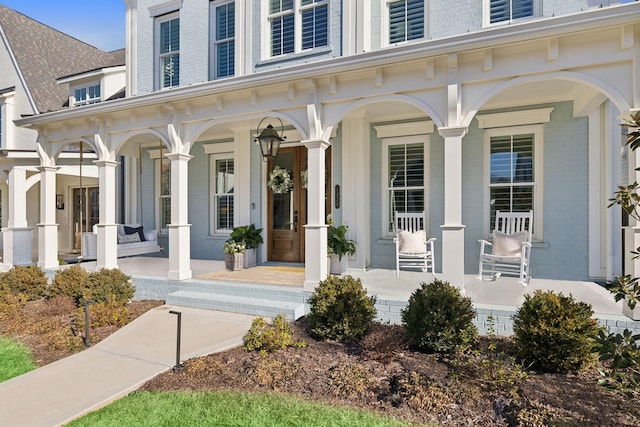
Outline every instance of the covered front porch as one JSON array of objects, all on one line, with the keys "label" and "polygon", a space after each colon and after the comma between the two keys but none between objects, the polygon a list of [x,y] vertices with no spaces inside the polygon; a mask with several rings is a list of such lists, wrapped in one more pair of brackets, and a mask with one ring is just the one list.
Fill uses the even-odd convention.
[{"label": "covered front porch", "polygon": [[[252,268],[230,273],[236,277],[221,279],[211,279],[211,274],[225,269],[224,261],[192,259],[191,264],[194,278],[182,281],[171,281],[166,278],[169,267],[169,259],[161,257],[131,257],[118,260],[120,269],[131,276],[136,287],[136,299],[162,299],[173,304],[267,316],[283,313],[293,320],[308,311],[305,301],[311,293],[303,289],[304,275],[295,270],[303,270],[303,266],[298,264],[263,264],[267,267],[279,267],[278,276],[290,275],[293,279],[287,285],[275,284],[265,276],[260,268]],[[476,324],[481,333],[488,333],[491,328],[499,335],[512,335],[511,317],[524,300],[525,296],[538,290],[559,292],[591,305],[597,319],[613,333],[629,328],[640,334],[640,321],[634,321],[622,315],[622,305],[603,287],[593,282],[541,279],[533,277],[528,287],[521,287],[515,277],[500,277],[494,281],[479,281],[475,275],[466,274],[464,282],[464,293],[472,299],[477,312]],[[381,269],[365,270],[351,270],[346,273],[361,279],[369,294],[377,296],[378,320],[384,322],[401,323],[400,310],[405,307],[412,292],[419,287],[421,282],[430,282],[435,276],[431,274],[401,270],[400,277],[396,278],[395,270]],[[84,262],[83,266],[90,270],[95,269],[95,262]]]}]

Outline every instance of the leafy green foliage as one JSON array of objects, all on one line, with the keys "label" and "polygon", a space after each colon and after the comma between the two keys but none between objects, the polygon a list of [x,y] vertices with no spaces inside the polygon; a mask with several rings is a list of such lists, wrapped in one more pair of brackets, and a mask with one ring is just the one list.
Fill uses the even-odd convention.
[{"label": "leafy green foliage", "polygon": [[307,324],[307,332],[312,336],[319,339],[331,339],[343,342],[360,339],[368,332],[371,322],[376,316],[375,304],[376,300],[375,296],[368,297],[360,279],[355,279],[351,276],[340,277],[336,276],[330,276],[325,280],[320,282],[313,294],[309,299],[310,311]]},{"label": "leafy green foliage", "polygon": [[30,301],[39,299],[47,295],[48,287],[48,282],[44,272],[39,266],[15,266],[10,270],[0,274],[0,283],[6,285],[11,292],[23,294]]},{"label": "leafy green foliage", "polygon": [[626,145],[629,145],[632,150],[636,150],[640,145],[640,110],[625,120],[624,125],[629,126],[630,130],[627,137]]},{"label": "leafy green foliage", "polygon": [[593,312],[590,305],[583,302],[576,302],[572,296],[566,296],[551,291],[543,292],[537,289],[533,296],[525,294],[525,301],[514,316],[514,344],[516,352],[524,360],[532,362],[534,369],[551,372],[575,372],[592,365],[595,361],[597,348],[595,339],[600,329],[595,319],[592,318]]},{"label": "leafy green foliage", "polygon": [[477,328],[472,324],[476,314],[472,306],[471,299],[467,297],[463,297],[458,289],[447,282],[439,280],[435,280],[428,284],[422,283],[420,288],[413,292],[406,307],[401,314],[403,323],[412,347],[420,351],[431,353],[451,353],[466,349],[477,337]]},{"label": "leafy green foliage", "polygon": [[263,243],[262,233],[262,229],[256,229],[254,224],[250,224],[252,225],[234,227],[230,235],[231,239],[236,242],[244,242],[246,247],[250,249],[252,248],[256,248]]},{"label": "leafy green foliage", "polygon": [[614,294],[615,301],[625,300],[631,310],[635,308],[636,304],[640,301],[640,282],[638,277],[633,277],[629,274],[622,276],[616,275],[614,282],[611,283],[608,289],[610,292]]},{"label": "leafy green foliage", "polygon": [[346,235],[348,231],[348,227],[345,225],[336,226],[330,214],[328,220],[329,226],[327,232],[327,242],[329,254],[333,254],[337,255],[340,261],[346,254],[354,255],[356,250],[355,241],[347,239]]},{"label": "leafy green foliage", "polygon": [[603,377],[599,380],[599,384],[611,390],[618,391],[630,398],[640,395],[640,334],[634,335],[630,330],[626,329],[622,334],[606,334],[601,330],[598,339],[600,346],[600,360],[604,362],[609,362],[609,369],[599,371]]},{"label": "leafy green foliage", "polygon": [[272,324],[267,323],[264,318],[258,317],[254,319],[248,332],[243,338],[243,348],[247,351],[259,351],[264,354],[273,352],[290,347],[305,347],[306,343],[293,340],[293,332],[289,323],[283,314],[279,314],[273,320]]}]

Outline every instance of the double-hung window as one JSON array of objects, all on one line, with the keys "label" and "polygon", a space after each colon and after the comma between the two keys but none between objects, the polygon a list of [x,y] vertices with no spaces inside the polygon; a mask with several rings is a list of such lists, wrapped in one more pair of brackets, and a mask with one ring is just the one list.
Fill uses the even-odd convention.
[{"label": "double-hung window", "polygon": [[488,24],[494,24],[504,22],[511,22],[520,19],[534,16],[535,12],[535,0],[485,0],[485,5],[488,5]]},{"label": "double-hung window", "polygon": [[159,88],[161,89],[178,86],[180,81],[180,21],[178,13],[172,13],[167,15],[156,18],[158,59],[157,57],[158,68]]},{"label": "double-hung window", "polygon": [[401,43],[412,40],[420,39],[424,37],[425,22],[424,9],[424,0],[402,0],[398,1],[388,1],[388,40],[389,44]]},{"label": "double-hung window", "polygon": [[392,237],[395,230],[393,222],[395,218],[395,212],[421,212],[426,210],[426,178],[425,165],[427,164],[426,137],[407,137],[391,138],[383,140],[383,184],[385,195],[384,224],[383,237]]},{"label": "double-hung window", "polygon": [[212,234],[230,233],[234,226],[234,162],[233,153],[220,153],[211,155],[211,161],[212,181],[211,186],[212,190],[211,195],[213,219]]},{"label": "double-hung window", "polygon": [[270,53],[272,57],[298,52],[328,45],[328,0],[269,0],[268,19],[271,31],[270,48]]},{"label": "double-hung window", "polygon": [[[535,215],[539,218],[539,211],[541,195],[538,190],[541,172],[541,155],[542,135],[541,126],[529,126],[506,129],[489,129],[485,131],[485,152],[488,159],[488,176],[485,180],[488,184],[488,223],[485,230],[489,233],[495,222],[495,211],[512,212],[525,212],[533,209]],[[538,223],[534,219],[534,236],[541,239],[541,230]]]},{"label": "double-hung window", "polygon": [[80,106],[94,104],[100,102],[101,98],[100,84],[91,85],[84,87],[74,89],[74,101],[73,106]]},{"label": "double-hung window", "polygon": [[215,79],[233,76],[235,71],[235,2],[228,2],[222,4],[212,3],[214,10],[212,14],[214,21],[212,34],[214,35],[213,46],[213,71]]}]

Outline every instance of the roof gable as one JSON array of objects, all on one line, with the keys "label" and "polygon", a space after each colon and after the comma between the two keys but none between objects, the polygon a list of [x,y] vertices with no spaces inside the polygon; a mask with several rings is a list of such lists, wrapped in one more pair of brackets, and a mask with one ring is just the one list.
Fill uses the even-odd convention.
[{"label": "roof gable", "polygon": [[59,77],[111,66],[124,64],[124,50],[119,50],[112,52],[106,52],[43,24],[5,6],[0,5],[0,25],[30,93],[35,103],[39,113],[62,109],[68,100],[69,90],[68,85],[56,83]]}]

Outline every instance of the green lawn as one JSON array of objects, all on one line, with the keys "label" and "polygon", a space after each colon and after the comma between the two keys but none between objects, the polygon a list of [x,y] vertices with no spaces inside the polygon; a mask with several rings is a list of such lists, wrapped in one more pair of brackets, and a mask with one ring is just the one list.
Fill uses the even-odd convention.
[{"label": "green lawn", "polygon": [[303,426],[320,427],[339,426],[386,427],[411,425],[361,411],[319,405],[292,398],[287,398],[273,393],[267,394],[232,392],[144,392],[134,393],[104,408],[89,414],[69,424],[74,427],[83,426],[185,426],[264,427]]},{"label": "green lawn", "polygon": [[34,369],[37,367],[34,362],[30,351],[28,348],[12,338],[0,336],[0,382],[5,381],[12,378]]}]

